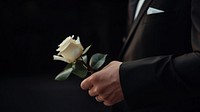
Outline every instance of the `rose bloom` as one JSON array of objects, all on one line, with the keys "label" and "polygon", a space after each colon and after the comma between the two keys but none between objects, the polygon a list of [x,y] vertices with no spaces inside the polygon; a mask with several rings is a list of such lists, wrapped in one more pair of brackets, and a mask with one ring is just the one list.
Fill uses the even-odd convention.
[{"label": "rose bloom", "polygon": [[71,36],[67,37],[60,45],[58,45],[59,48],[55,51],[59,51],[58,55],[54,55],[54,60],[59,60],[64,61],[68,63],[70,63],[75,62],[77,58],[79,58],[82,54],[84,49],[82,45],[81,44],[79,37],[76,40],[72,38],[75,36]]}]

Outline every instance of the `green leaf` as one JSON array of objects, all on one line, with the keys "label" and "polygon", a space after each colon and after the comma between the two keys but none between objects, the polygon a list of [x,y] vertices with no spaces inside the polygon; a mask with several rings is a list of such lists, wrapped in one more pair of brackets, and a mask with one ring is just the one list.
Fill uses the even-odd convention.
[{"label": "green leaf", "polygon": [[75,62],[77,63],[73,66],[73,70],[74,69],[72,73],[76,75],[81,78],[87,77],[86,76],[88,72],[86,67],[80,62]]},{"label": "green leaf", "polygon": [[73,68],[66,68],[65,70],[58,74],[55,78],[55,80],[62,81],[67,79],[73,70]]},{"label": "green leaf", "polygon": [[104,64],[107,54],[95,53],[97,54],[95,54],[91,57],[89,65],[90,65],[90,66],[93,70],[97,70],[99,68]]},{"label": "green leaf", "polygon": [[83,56],[86,52],[87,54],[87,52],[90,48],[92,45],[91,45],[87,47],[82,54]]},{"label": "green leaf", "polygon": [[69,63],[71,64],[67,64],[67,65],[64,69],[64,70],[69,68],[73,68],[71,67],[75,64],[73,63]]},{"label": "green leaf", "polygon": [[87,63],[87,55],[83,55],[85,56],[82,56],[82,59],[84,63]]}]

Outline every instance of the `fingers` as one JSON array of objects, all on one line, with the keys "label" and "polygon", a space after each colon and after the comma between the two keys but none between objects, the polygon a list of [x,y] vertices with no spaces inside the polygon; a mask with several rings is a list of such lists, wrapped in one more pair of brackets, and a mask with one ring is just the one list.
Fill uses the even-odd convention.
[{"label": "fingers", "polygon": [[113,92],[110,92],[106,94],[102,94],[98,96],[98,99],[104,102],[102,103],[106,106],[112,106],[114,104],[113,99],[114,99],[114,95]]},{"label": "fingers", "polygon": [[103,98],[102,100],[101,97],[97,96],[95,97],[96,101],[101,102],[103,102]]},{"label": "fingers", "polygon": [[116,102],[117,97],[116,99],[115,93],[113,93],[107,97],[104,101],[105,102],[103,102],[105,106],[111,106],[118,102],[117,100]]},{"label": "fingers", "polygon": [[104,105],[109,106],[111,106],[123,100],[124,99],[123,96],[119,79],[119,66],[120,66],[122,62],[112,61],[114,62],[112,62],[106,66],[101,70],[97,72],[96,72],[89,77],[82,81],[80,87],[84,90],[88,90],[89,95],[95,98],[96,100],[96,101],[104,103]]},{"label": "fingers", "polygon": [[111,106],[115,104],[112,94],[111,96],[104,97],[106,96],[97,95],[99,96],[96,96],[95,98],[97,102],[101,102],[106,106]]},{"label": "fingers", "polygon": [[81,82],[81,85],[80,85],[83,90],[86,90],[92,88],[93,85],[92,84],[90,80],[91,80],[91,77],[89,77],[87,78]]},{"label": "fingers", "polygon": [[88,92],[90,96],[97,96],[98,94],[98,92],[96,88],[94,87],[91,88],[91,90],[90,88]]}]

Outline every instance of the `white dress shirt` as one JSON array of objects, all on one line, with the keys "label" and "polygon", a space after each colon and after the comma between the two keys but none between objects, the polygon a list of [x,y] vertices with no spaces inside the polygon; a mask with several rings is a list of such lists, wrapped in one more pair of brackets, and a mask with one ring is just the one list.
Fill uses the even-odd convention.
[{"label": "white dress shirt", "polygon": [[137,6],[135,14],[134,19],[136,19],[143,4],[145,0],[139,0]]}]

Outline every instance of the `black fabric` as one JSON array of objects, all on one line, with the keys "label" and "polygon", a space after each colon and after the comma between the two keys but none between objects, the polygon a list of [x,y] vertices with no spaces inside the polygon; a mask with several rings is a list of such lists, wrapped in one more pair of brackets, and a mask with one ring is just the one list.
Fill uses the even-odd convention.
[{"label": "black fabric", "polygon": [[129,0],[128,7],[128,25],[127,25],[129,30],[129,28],[130,28],[133,21],[134,21],[134,17],[137,5],[137,4],[139,0]]},{"label": "black fabric", "polygon": [[48,74],[35,74],[35,76],[31,76],[28,74],[18,74],[18,76],[8,77],[12,75],[13,74],[3,74],[5,75],[1,77],[0,82],[0,111],[3,112],[97,112],[107,112],[110,110],[109,107],[105,107],[102,103],[97,102],[94,97],[89,97],[88,92],[81,89],[80,86],[81,81],[84,80],[76,76],[70,76],[68,80],[64,81],[56,81],[51,79],[55,78]]},{"label": "black fabric", "polygon": [[[128,107],[129,111],[134,112],[196,112],[200,111],[199,105],[200,105],[200,57],[200,21],[200,4],[199,0],[161,0],[163,1],[155,0],[146,0],[142,8],[129,33],[127,41],[122,49],[121,58],[124,62],[120,68],[120,78],[123,91],[125,98],[123,105],[115,105],[115,106],[124,108]],[[150,7],[165,11],[162,13],[148,15],[146,10]]]}]

